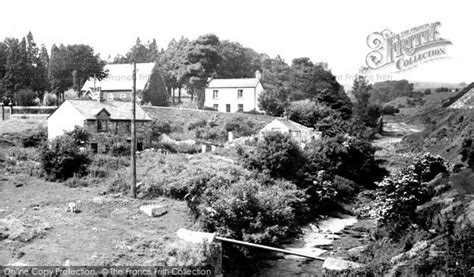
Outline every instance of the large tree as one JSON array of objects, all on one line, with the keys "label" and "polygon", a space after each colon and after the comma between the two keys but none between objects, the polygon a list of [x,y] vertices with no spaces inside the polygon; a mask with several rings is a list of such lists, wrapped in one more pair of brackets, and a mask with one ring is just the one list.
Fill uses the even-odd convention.
[{"label": "large tree", "polygon": [[188,87],[196,94],[198,107],[200,109],[204,108],[205,94],[205,89],[208,83],[210,77],[214,76],[216,67],[220,60],[219,54],[218,53],[219,39],[214,33],[201,36],[192,42],[187,49],[187,60],[185,64],[187,65],[186,72],[186,77],[188,77]]},{"label": "large tree", "polygon": [[158,65],[155,66],[151,75],[149,85],[143,93],[143,103],[150,103],[154,106],[168,106],[168,100],[169,96],[166,90],[165,84],[162,75],[161,71]]},{"label": "large tree", "polygon": [[[53,45],[51,53],[50,66],[50,70],[49,74],[52,88],[57,94],[61,94],[76,83],[79,89],[89,77],[94,77],[100,80],[106,77],[107,73],[104,71],[105,61],[101,60],[99,55],[94,53],[93,48],[84,44],[63,46],[62,43],[59,47]],[[76,81],[72,80],[75,75]]]},{"label": "large tree", "polygon": [[218,48],[218,52],[221,60],[217,66],[216,71],[216,78],[250,78],[254,76],[256,70],[260,69],[259,58],[259,54],[252,49],[244,47],[238,42],[232,42],[227,40],[221,42]]}]

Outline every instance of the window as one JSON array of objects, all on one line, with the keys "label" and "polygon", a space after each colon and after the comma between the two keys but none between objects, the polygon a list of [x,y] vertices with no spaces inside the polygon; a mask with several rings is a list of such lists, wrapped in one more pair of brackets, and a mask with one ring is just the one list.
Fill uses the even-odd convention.
[{"label": "window", "polygon": [[141,142],[137,142],[137,149],[136,147],[137,151],[142,151],[143,149],[143,143]]},{"label": "window", "polygon": [[243,91],[244,90],[240,89],[237,91],[237,98],[242,98],[243,96]]},{"label": "window", "polygon": [[243,104],[238,104],[238,112],[243,112],[243,108],[244,110],[243,105]]},{"label": "window", "polygon": [[96,143],[91,143],[90,147],[91,145],[91,150],[93,153],[97,153],[98,151],[98,144]]},{"label": "window", "polygon": [[230,104],[226,104],[226,112],[230,112],[231,110],[231,105]]},{"label": "window", "polygon": [[101,119],[97,120],[97,131],[100,132],[106,132],[108,128],[107,124],[107,120],[106,120]]},{"label": "window", "polygon": [[213,99],[217,99],[218,97],[218,90],[213,90]]},{"label": "window", "polygon": [[214,110],[218,111],[218,104],[213,104],[213,106]]}]

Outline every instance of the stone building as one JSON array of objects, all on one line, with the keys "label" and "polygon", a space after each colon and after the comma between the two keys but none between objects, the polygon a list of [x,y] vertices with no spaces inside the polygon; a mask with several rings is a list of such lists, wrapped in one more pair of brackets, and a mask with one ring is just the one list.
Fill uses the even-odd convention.
[{"label": "stone building", "polygon": [[[89,142],[89,146],[92,152],[97,153],[107,153],[111,148],[112,143],[118,139],[122,140],[131,141],[132,102],[110,102],[91,100],[66,100],[57,110],[48,117],[48,139],[51,140],[67,131],[72,131],[77,126],[84,128],[91,136]],[[151,118],[138,104],[136,107],[136,120],[137,150],[140,151],[149,146],[151,133]]]}]

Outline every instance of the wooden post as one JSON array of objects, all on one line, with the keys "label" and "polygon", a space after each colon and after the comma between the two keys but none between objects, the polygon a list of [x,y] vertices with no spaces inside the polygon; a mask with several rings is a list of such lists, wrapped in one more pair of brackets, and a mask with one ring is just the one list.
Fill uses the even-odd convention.
[{"label": "wooden post", "polygon": [[131,172],[132,176],[131,193],[133,198],[136,198],[136,125],[135,127],[136,121],[136,68],[136,64],[137,63],[133,62],[133,75],[132,100],[132,110],[131,133]]}]

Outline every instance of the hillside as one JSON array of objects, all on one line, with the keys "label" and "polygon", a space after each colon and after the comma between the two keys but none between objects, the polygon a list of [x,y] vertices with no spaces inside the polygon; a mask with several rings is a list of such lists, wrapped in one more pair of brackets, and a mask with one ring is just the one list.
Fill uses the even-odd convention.
[{"label": "hillside", "polygon": [[418,114],[408,119],[406,123],[423,124],[425,127],[424,131],[406,137],[402,142],[403,147],[407,150],[419,152],[420,151],[426,151],[443,156],[452,162],[457,162],[460,148],[464,139],[474,136],[474,110],[449,109],[445,108],[438,108],[438,109],[426,111]]}]

